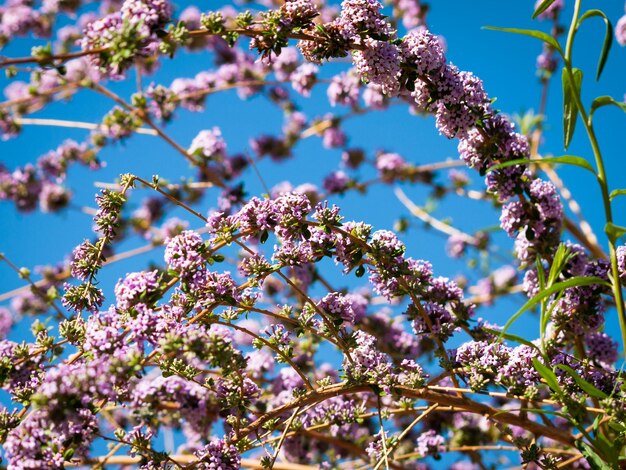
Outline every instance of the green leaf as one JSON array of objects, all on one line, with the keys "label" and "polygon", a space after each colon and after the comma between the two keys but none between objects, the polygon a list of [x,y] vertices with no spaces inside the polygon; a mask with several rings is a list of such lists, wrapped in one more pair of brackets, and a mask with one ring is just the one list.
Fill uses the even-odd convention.
[{"label": "green leaf", "polygon": [[600,399],[604,399],[608,397],[608,395],[595,387],[590,383],[586,381],[573,369],[569,366],[562,364],[557,364],[556,367],[561,369],[568,373],[575,381],[580,388],[584,391],[590,396]]},{"label": "green leaf", "polygon": [[598,97],[593,101],[591,106],[589,119],[591,119],[595,111],[599,108],[604,106],[613,105],[621,109],[626,113],[626,103],[617,101],[612,97],[607,95]]},{"label": "green leaf", "polygon": [[[541,301],[540,322],[540,336],[542,347],[544,347],[545,337],[545,333],[548,322],[548,316],[546,313],[545,305],[545,301]],[[543,265],[540,257],[537,257],[535,263],[536,267],[539,290],[542,291],[545,289],[545,274]]]},{"label": "green leaf", "polygon": [[557,50],[562,57],[563,54],[562,49],[560,45],[556,39],[550,35],[541,31],[511,28],[505,28],[490,26],[486,26],[482,28],[484,29],[504,32],[523,35],[535,38],[549,44]]},{"label": "green leaf", "polygon": [[557,377],[552,369],[547,366],[541,362],[536,358],[532,358],[532,362],[534,367],[541,376],[546,382],[551,389],[555,392],[561,394],[562,391],[558,383]]},{"label": "green leaf", "polygon": [[532,19],[534,19],[539,15],[549,8],[555,0],[543,0],[539,6],[537,7],[532,16]]},{"label": "green leaf", "polygon": [[576,102],[575,98],[580,96],[580,89],[582,81],[582,72],[580,69],[572,68],[573,82],[565,66],[562,71],[563,101],[563,116],[564,138],[564,148],[567,149],[573,136],[578,115]]},{"label": "green leaf", "polygon": [[[541,351],[534,343],[516,335],[508,334],[508,333],[501,336],[505,339],[522,344],[537,350],[541,353]],[[495,336],[500,335],[501,331],[483,327],[482,330]]]},{"label": "green leaf", "polygon": [[553,258],[552,265],[548,277],[547,286],[550,286],[554,284],[564,268],[567,263],[571,260],[574,255],[564,243],[560,243],[558,248]]},{"label": "green leaf", "polygon": [[613,191],[612,191],[609,197],[610,200],[612,200],[617,197],[626,195],[626,189],[617,189]]},{"label": "green leaf", "polygon": [[597,68],[596,80],[599,80],[601,74],[606,63],[613,41],[613,27],[607,16],[601,10],[593,9],[587,11],[580,17],[576,26],[576,30],[580,27],[583,21],[589,18],[596,17],[600,17],[604,20],[606,27],[605,37]]},{"label": "green leaf", "polygon": [[269,236],[269,234],[267,230],[264,230],[261,234],[260,239],[260,243],[263,244],[268,240]]},{"label": "green leaf", "polygon": [[575,277],[555,284],[543,290],[527,301],[508,321],[499,336],[502,337],[514,322],[525,312],[544,299],[558,292],[571,287],[591,285],[594,284],[610,286],[608,282],[598,277],[579,277]]},{"label": "green leaf", "polygon": [[537,277],[538,285],[540,290],[544,290],[545,288],[545,273],[543,267],[542,262],[540,257],[537,257],[535,262],[535,266],[537,271]]},{"label": "green leaf", "polygon": [[543,409],[539,408],[540,409],[532,408],[522,408],[514,409],[516,408],[511,409],[507,408],[508,409],[497,412],[493,414],[494,417],[504,413],[515,411],[522,411],[534,413],[554,416],[558,416],[562,418],[567,421],[571,421],[571,416],[565,413],[548,410]]},{"label": "green leaf", "polygon": [[596,439],[591,443],[601,452],[605,462],[609,461],[608,462],[609,466],[608,468],[616,469],[620,468],[618,464],[618,460],[619,456],[617,451],[615,442],[608,440],[606,436],[599,432],[596,437]]},{"label": "green leaf", "polygon": [[494,165],[488,168],[486,173],[499,169],[521,164],[535,163],[558,164],[574,165],[591,172],[596,176],[596,172],[592,166],[588,161],[581,157],[569,155],[564,155],[564,156],[540,158],[541,159],[517,159]]},{"label": "green leaf", "polygon": [[614,243],[620,238],[626,234],[626,227],[619,226],[609,222],[605,226],[605,231],[610,241]]},{"label": "green leaf", "polygon": [[576,440],[575,443],[576,446],[581,452],[593,470],[610,470],[613,468],[607,464],[588,444],[581,440]]}]

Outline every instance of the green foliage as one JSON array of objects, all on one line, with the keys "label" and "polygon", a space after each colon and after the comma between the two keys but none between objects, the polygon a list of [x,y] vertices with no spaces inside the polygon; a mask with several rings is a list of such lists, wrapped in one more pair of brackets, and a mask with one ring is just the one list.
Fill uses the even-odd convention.
[{"label": "green foliage", "polygon": [[584,13],[579,19],[576,25],[576,31],[586,19],[594,17],[600,17],[604,20],[606,27],[605,36],[602,49],[598,63],[596,76],[596,80],[599,80],[601,74],[607,61],[613,40],[613,28],[611,23],[605,14],[601,10],[593,9]]},{"label": "green foliage", "polygon": [[626,227],[616,225],[610,222],[605,225],[605,232],[612,243],[614,243],[620,238],[626,234]]},{"label": "green foliage", "polygon": [[512,160],[491,166],[487,169],[487,173],[496,170],[508,167],[523,164],[534,163],[541,164],[539,163],[552,164],[561,164],[577,166],[591,172],[595,177],[596,173],[591,164],[581,157],[569,155],[564,155],[564,156],[540,158],[541,159],[518,159]]},{"label": "green foliage", "polygon": [[504,32],[515,34],[523,35],[535,38],[540,40],[548,44],[558,51],[560,55],[564,55],[562,49],[560,45],[556,39],[550,35],[541,31],[536,30],[532,30],[512,28],[506,28],[490,26],[486,26],[482,28],[485,29]]},{"label": "green foliage", "polygon": [[596,284],[600,285],[611,286],[608,282],[598,277],[584,277],[575,277],[555,284],[541,291],[529,300],[508,320],[500,334],[500,338],[503,338],[503,336],[516,320],[524,313],[541,301],[548,298],[554,294],[561,292],[567,288],[574,287],[592,285]]},{"label": "green foliage", "polygon": [[593,470],[609,470],[618,469],[619,466],[608,465],[593,449],[593,448],[583,441],[578,439],[575,443],[576,446],[581,452]]},{"label": "green foliage", "polygon": [[555,367],[563,370],[569,374],[574,380],[581,389],[590,396],[599,399],[603,399],[608,397],[605,393],[598,389],[590,383],[583,379],[575,370],[568,366],[564,364],[557,364]]},{"label": "green foliage", "polygon": [[610,105],[616,106],[626,113],[626,103],[620,102],[616,100],[610,96],[601,96],[594,99],[592,103],[589,117],[590,121],[594,113],[598,108]]},{"label": "green foliage", "polygon": [[562,72],[563,100],[563,117],[564,139],[564,149],[568,148],[574,133],[578,114],[577,102],[580,98],[580,93],[583,75],[581,70],[576,68],[572,69],[571,74],[565,67]]},{"label": "green foliage", "polygon": [[543,0],[537,7],[534,12],[532,16],[532,19],[536,19],[539,15],[549,8],[554,2],[556,0]]}]

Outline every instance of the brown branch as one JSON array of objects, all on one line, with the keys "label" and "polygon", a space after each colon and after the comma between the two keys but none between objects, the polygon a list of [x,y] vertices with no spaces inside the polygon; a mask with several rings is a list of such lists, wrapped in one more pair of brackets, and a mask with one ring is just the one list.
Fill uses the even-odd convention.
[{"label": "brown branch", "polygon": [[[417,399],[446,406],[452,406],[464,411],[488,417],[494,421],[505,424],[521,427],[538,436],[544,436],[568,446],[573,447],[576,440],[568,433],[554,428],[550,428],[501,409],[493,408],[483,403],[475,402],[465,397],[448,394],[428,388],[413,389],[405,386],[392,387],[392,392],[401,396]],[[295,407],[319,403],[329,398],[349,394],[364,392],[373,392],[372,386],[367,384],[363,385],[350,385],[344,382],[325,388],[320,388],[313,392],[307,393],[300,398],[276,408],[268,412],[240,431],[242,437],[253,432],[269,420],[278,417],[284,413],[291,410]],[[516,397],[508,397],[506,398],[520,399]]]}]

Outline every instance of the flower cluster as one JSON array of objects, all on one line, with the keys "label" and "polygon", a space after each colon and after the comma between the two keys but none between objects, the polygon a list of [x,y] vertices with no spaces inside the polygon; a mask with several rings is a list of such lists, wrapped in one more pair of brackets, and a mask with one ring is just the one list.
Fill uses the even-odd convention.
[{"label": "flower cluster", "polygon": [[149,56],[155,54],[158,43],[156,32],[164,27],[170,19],[172,12],[170,4],[167,0],[126,0],[119,11],[107,15],[88,24],[83,31],[83,37],[80,42],[81,48],[86,51],[95,51],[90,56],[91,63],[103,73],[111,78],[120,79],[124,77],[123,73],[133,62],[135,56]]},{"label": "flower cluster", "polygon": [[513,394],[520,394],[531,397],[536,394],[540,376],[532,364],[532,359],[539,356],[538,350],[525,345],[511,348],[499,343],[489,343],[485,341],[465,343],[455,350],[455,361],[468,375],[468,383],[473,390],[481,390],[492,384],[499,384],[504,386]]},{"label": "flower cluster", "polygon": [[13,201],[17,209],[25,212],[34,210],[38,206],[43,212],[55,212],[67,207],[71,197],[71,193],[63,184],[67,176],[67,170],[73,163],[79,163],[91,169],[99,169],[101,164],[96,157],[96,152],[85,144],[79,144],[72,140],[67,140],[56,149],[49,152],[39,158],[36,166],[28,164],[11,172],[0,164],[0,199]]}]

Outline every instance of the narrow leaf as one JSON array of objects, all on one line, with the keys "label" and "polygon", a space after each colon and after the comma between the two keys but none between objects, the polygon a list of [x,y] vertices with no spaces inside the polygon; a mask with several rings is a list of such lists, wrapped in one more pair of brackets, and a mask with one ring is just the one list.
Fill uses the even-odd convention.
[{"label": "narrow leaf", "polygon": [[576,440],[575,444],[577,448],[581,451],[587,462],[593,470],[611,470],[611,468],[588,444],[581,440]]},{"label": "narrow leaf", "polygon": [[596,176],[596,172],[592,166],[588,161],[581,157],[569,155],[564,155],[564,156],[540,158],[541,159],[517,159],[494,165],[488,168],[486,173],[499,169],[517,165],[532,163],[561,164],[577,166],[591,172]]},{"label": "narrow leaf", "polygon": [[541,362],[536,358],[532,358],[532,362],[534,367],[541,376],[552,390],[557,393],[563,393],[558,383],[557,377],[551,368],[548,367]]},{"label": "narrow leaf", "polygon": [[549,274],[547,284],[549,286],[555,283],[558,277],[561,273],[567,263],[571,260],[574,255],[569,249],[566,244],[562,243],[558,247],[553,259]]},{"label": "narrow leaf", "polygon": [[619,456],[616,447],[616,443],[613,441],[609,441],[606,436],[601,433],[598,433],[592,443],[596,448],[600,451],[604,461],[609,463],[609,468],[620,468],[618,465],[618,460]]},{"label": "narrow leaf", "polygon": [[[537,257],[535,261],[539,290],[542,291],[545,289],[545,273],[541,258],[542,257]],[[540,336],[542,347],[544,347],[545,335],[545,325],[547,325],[547,318],[545,306],[545,301],[541,301],[540,318]]]},{"label": "narrow leaf", "polygon": [[579,97],[580,93],[580,88],[582,81],[582,71],[576,68],[572,69],[572,73],[574,82],[572,83],[570,76],[566,68],[563,68],[562,75],[563,97],[563,117],[564,139],[564,148],[567,149],[573,136],[578,115],[575,97]]},{"label": "narrow leaf", "polygon": [[[507,340],[522,344],[537,350],[541,354],[541,350],[534,343],[516,335],[508,334],[508,333],[501,336]],[[498,330],[483,327],[482,330],[486,331],[486,332],[496,336],[502,333]]]},{"label": "narrow leaf", "polygon": [[534,19],[550,7],[555,0],[543,0],[539,6],[537,7],[532,16],[532,19]]},{"label": "narrow leaf", "polygon": [[540,31],[535,30],[531,30],[512,28],[505,28],[490,26],[486,26],[482,28],[484,29],[504,32],[523,35],[535,38],[540,40],[549,44],[553,47],[562,55],[563,55],[561,46],[555,38],[548,34]]},{"label": "narrow leaf", "polygon": [[610,241],[614,243],[620,238],[626,234],[626,227],[619,226],[612,223],[607,223],[605,226],[605,231]]},{"label": "narrow leaf", "polygon": [[608,397],[608,395],[595,387],[590,383],[585,380],[573,369],[569,366],[562,364],[557,364],[555,367],[562,369],[566,372],[574,379],[578,386],[590,396],[600,399],[604,399]]},{"label": "narrow leaf", "polygon": [[526,302],[508,321],[499,336],[502,337],[514,322],[525,312],[544,299],[547,298],[556,293],[567,288],[579,286],[583,286],[595,284],[601,285],[610,286],[608,282],[598,277],[576,277],[560,282],[553,285],[540,292]]},{"label": "narrow leaf", "polygon": [[539,408],[540,409],[534,408],[506,408],[508,409],[497,412],[493,414],[494,417],[504,413],[515,411],[522,411],[548,415],[554,416],[558,416],[562,418],[567,421],[571,421],[571,416],[565,413],[548,410],[543,409]]},{"label": "narrow leaf", "polygon": [[609,197],[611,201],[612,200],[618,196],[622,196],[626,195],[626,189],[617,189],[613,191],[612,191]]},{"label": "narrow leaf", "polygon": [[593,17],[601,17],[605,23],[606,29],[604,41],[597,68],[596,80],[599,80],[601,74],[607,61],[613,40],[613,27],[607,16],[601,10],[593,9],[584,13],[580,18],[575,28],[578,29],[584,20]]},{"label": "narrow leaf", "polygon": [[613,105],[621,109],[626,113],[626,103],[617,101],[613,97],[609,96],[600,96],[595,99],[592,103],[590,111],[590,120],[593,115],[595,111],[599,108],[604,106]]}]

